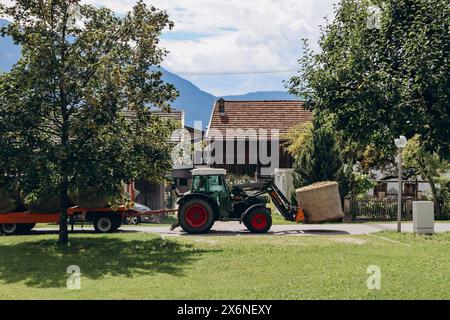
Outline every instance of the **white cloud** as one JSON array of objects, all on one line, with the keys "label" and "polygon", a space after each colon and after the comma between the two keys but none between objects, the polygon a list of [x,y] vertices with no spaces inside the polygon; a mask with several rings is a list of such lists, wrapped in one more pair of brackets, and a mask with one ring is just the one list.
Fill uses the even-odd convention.
[{"label": "white cloud", "polygon": [[[332,16],[333,4],[336,0],[211,0],[152,0],[146,2],[167,11],[175,25],[174,31],[162,40],[162,45],[171,51],[163,65],[173,71],[179,73],[192,80],[203,89],[217,95],[234,94],[262,90],[278,90],[282,88],[281,79],[290,74],[274,74],[272,82],[270,75],[244,75],[236,76],[235,80],[243,81],[242,86],[232,85],[232,75],[218,81],[219,76],[193,76],[192,73],[233,73],[257,71],[288,70],[296,69],[301,47],[300,38],[318,39],[319,25],[324,23],[324,16]],[[132,8],[135,0],[82,0],[84,2],[108,7],[119,13],[124,13]],[[182,35],[177,37],[172,35]]]}]

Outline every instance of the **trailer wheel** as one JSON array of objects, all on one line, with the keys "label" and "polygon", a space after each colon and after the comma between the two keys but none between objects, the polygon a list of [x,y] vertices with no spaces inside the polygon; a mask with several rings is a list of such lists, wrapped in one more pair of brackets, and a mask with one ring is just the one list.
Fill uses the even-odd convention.
[{"label": "trailer wheel", "polygon": [[122,216],[118,216],[113,218],[114,225],[113,232],[118,230],[123,224],[123,220]]},{"label": "trailer wheel", "polygon": [[209,232],[214,224],[214,213],[212,208],[208,202],[201,199],[193,199],[183,204],[179,211],[178,215],[180,227],[186,232],[190,234],[201,234]]},{"label": "trailer wheel", "polygon": [[94,219],[94,228],[97,234],[98,233],[110,233],[114,231],[115,223],[113,218],[109,216],[100,216]]},{"label": "trailer wheel", "polygon": [[19,234],[19,228],[17,224],[13,223],[11,224],[0,224],[0,233],[7,236]]},{"label": "trailer wheel", "polygon": [[35,222],[33,225],[33,223],[31,224],[19,224],[17,225],[18,231],[18,233],[28,233],[36,226]]},{"label": "trailer wheel", "polygon": [[267,209],[261,208],[256,208],[249,213],[244,220],[244,224],[250,232],[255,233],[267,233],[270,229],[272,225],[272,217],[270,213]]}]

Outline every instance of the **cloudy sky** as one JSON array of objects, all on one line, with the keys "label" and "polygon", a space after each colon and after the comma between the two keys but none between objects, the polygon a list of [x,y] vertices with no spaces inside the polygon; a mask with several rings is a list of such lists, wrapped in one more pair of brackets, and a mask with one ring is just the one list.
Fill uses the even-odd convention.
[{"label": "cloudy sky", "polygon": [[[301,51],[301,38],[307,38],[315,41],[318,37],[320,24],[324,24],[324,16],[332,18],[333,4],[338,0],[186,0],[146,0],[147,3],[152,4],[161,9],[167,10],[175,26],[173,30],[164,34],[162,43],[170,52],[164,64],[166,68],[193,82],[202,89],[218,96],[260,91],[283,90],[284,86],[282,82],[294,74]],[[108,7],[121,14],[127,12],[135,2],[134,0],[83,0],[83,2]],[[4,4],[10,1],[0,0]]]}]

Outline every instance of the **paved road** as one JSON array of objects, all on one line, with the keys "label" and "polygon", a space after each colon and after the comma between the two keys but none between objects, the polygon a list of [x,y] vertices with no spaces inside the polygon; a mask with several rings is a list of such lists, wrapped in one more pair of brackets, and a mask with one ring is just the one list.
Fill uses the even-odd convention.
[{"label": "paved road", "polygon": [[[275,236],[293,236],[312,235],[316,236],[325,235],[354,235],[371,234],[389,230],[396,230],[396,224],[381,223],[379,224],[332,224],[310,225],[274,225],[269,234]],[[202,236],[260,236],[258,235],[250,234],[245,227],[237,222],[231,222],[225,223],[221,222],[217,222],[210,233]],[[169,237],[188,236],[179,228],[172,232],[168,227],[148,227],[144,225],[142,226],[127,226],[121,229],[124,232],[138,232],[155,233],[165,237]],[[437,223],[435,228],[437,232],[450,232],[450,223]],[[413,227],[412,223],[403,223],[403,231],[408,232],[413,232]],[[41,233],[54,232],[56,229],[42,229],[38,228],[35,233]],[[87,232],[93,231],[92,227],[85,227],[83,230]],[[81,231],[80,227],[75,227],[76,232]]]}]

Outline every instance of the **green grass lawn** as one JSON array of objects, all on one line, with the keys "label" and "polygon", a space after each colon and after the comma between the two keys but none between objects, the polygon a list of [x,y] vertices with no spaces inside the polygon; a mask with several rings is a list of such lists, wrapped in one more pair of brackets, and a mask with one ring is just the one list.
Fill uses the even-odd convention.
[{"label": "green grass lawn", "polygon": [[[65,249],[58,248],[55,244],[56,235],[41,235],[0,238],[0,299],[387,299],[434,299],[450,299],[450,234],[443,234],[427,237],[409,234],[381,233],[373,236],[295,236],[183,237],[164,240],[151,234],[125,232],[120,234],[110,235],[78,234],[71,235],[71,246]],[[82,271],[81,290],[71,291],[66,288],[67,277],[66,270],[69,265],[78,265]],[[377,265],[382,269],[381,290],[369,290],[366,285],[367,269],[371,265]]]}]

